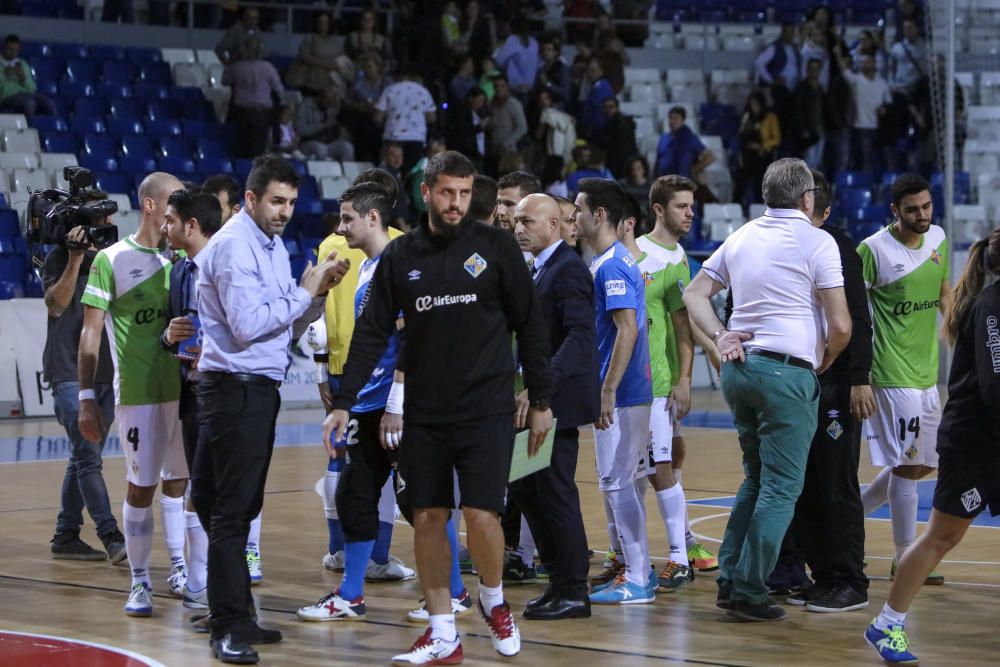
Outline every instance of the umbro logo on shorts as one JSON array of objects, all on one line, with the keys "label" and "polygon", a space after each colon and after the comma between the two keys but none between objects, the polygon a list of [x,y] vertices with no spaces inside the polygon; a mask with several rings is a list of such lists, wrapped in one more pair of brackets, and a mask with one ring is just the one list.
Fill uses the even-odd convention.
[{"label": "umbro logo on shorts", "polygon": [[978,509],[982,502],[981,496],[977,488],[973,488],[961,494],[960,499],[963,506],[967,512],[972,512]]}]

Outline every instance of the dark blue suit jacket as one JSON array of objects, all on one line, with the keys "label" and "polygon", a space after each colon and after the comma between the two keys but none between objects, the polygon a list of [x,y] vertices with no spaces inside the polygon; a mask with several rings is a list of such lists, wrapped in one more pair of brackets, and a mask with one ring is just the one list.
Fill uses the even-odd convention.
[{"label": "dark blue suit jacket", "polygon": [[[182,257],[172,266],[169,278],[169,287],[168,310],[165,321],[168,326],[172,319],[182,316],[185,302],[183,291],[183,278],[186,265],[190,261],[187,257]],[[160,338],[164,348],[174,352],[177,350],[177,345],[166,345],[164,336]],[[163,333],[165,337],[166,328]]]},{"label": "dark blue suit jacket", "polygon": [[589,271],[577,253],[565,243],[561,243],[542,267],[535,280],[537,294],[550,329],[551,369],[554,389],[551,404],[554,416],[559,420],[558,429],[571,428],[596,422],[600,409],[600,386],[594,317],[594,283]]}]

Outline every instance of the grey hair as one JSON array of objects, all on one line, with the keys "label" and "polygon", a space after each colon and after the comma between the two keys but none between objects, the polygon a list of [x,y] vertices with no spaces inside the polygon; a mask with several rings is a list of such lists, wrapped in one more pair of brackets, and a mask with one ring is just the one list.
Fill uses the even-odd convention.
[{"label": "grey hair", "polygon": [[813,176],[808,166],[803,160],[796,158],[782,158],[771,163],[767,168],[763,177],[762,192],[765,204],[771,208],[794,209],[798,208],[798,202],[805,192],[814,186]]}]

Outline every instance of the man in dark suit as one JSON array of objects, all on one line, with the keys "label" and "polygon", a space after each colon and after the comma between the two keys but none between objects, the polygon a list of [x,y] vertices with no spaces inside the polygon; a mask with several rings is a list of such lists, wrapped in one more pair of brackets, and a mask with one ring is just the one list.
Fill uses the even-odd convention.
[{"label": "man in dark suit", "polygon": [[[543,595],[529,602],[523,617],[536,620],[590,617],[587,545],[575,475],[579,444],[578,426],[598,420],[600,402],[593,310],[594,306],[593,281],[587,268],[573,249],[561,240],[560,227],[563,217],[556,199],[544,194],[533,194],[522,199],[515,209],[515,234],[521,248],[534,256],[532,271],[537,292],[550,326],[551,360],[554,389],[551,408],[558,421],[551,464],[548,468],[510,484],[510,493],[521,508],[535,537],[543,564],[550,570],[550,585]],[[528,406],[527,392],[517,396],[517,426],[523,428]]]}]

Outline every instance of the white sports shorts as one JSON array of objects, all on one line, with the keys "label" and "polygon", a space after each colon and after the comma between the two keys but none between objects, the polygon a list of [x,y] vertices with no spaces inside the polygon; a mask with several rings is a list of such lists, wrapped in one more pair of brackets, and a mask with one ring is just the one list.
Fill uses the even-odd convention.
[{"label": "white sports shorts", "polygon": [[115,411],[121,444],[126,460],[128,482],[138,486],[147,487],[156,486],[160,480],[186,479],[190,477],[184,453],[178,409],[178,400],[164,403],[140,405],[117,405]]},{"label": "white sports shorts", "polygon": [[863,433],[869,447],[872,464],[879,467],[920,465],[937,468],[938,459],[936,447],[938,429],[941,419],[941,407],[938,389],[934,387],[923,389],[880,387],[872,387],[877,408],[875,414],[863,423]]},{"label": "white sports shorts", "polygon": [[650,405],[640,405],[614,409],[613,417],[614,423],[604,430],[595,429],[595,450],[599,487],[601,491],[619,490],[633,484],[643,463],[649,441]]}]

